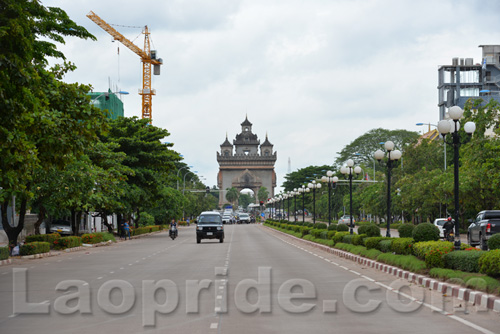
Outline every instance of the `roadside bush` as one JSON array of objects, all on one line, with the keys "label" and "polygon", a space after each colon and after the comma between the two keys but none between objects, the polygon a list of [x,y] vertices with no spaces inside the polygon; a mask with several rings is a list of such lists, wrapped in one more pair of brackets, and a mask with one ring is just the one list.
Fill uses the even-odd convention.
[{"label": "roadside bush", "polygon": [[352,244],[352,240],[355,235],[354,234],[350,235],[352,234],[348,234],[343,236],[342,241],[344,243]]},{"label": "roadside bush", "polygon": [[9,248],[7,247],[0,247],[0,261],[3,260],[5,260],[9,258]]},{"label": "roadside bush", "polygon": [[365,239],[364,238],[364,243],[367,249],[374,249],[372,248],[378,249],[378,245],[381,240],[387,239],[387,237],[383,237],[379,236],[380,237],[369,237]]},{"label": "roadside bush", "polygon": [[432,268],[429,272],[429,276],[436,278],[452,283],[457,284],[471,288],[477,290],[488,291],[486,292],[498,294],[500,293],[500,282],[496,279],[485,275],[474,273],[470,273],[457,270],[438,268]]},{"label": "roadside bush", "polygon": [[479,258],[479,262],[480,272],[486,274],[490,276],[496,277],[500,276],[500,248],[495,250],[491,250],[486,252]]},{"label": "roadside bush", "polygon": [[300,229],[301,236],[303,237],[308,234],[310,233],[308,232],[312,229],[311,228],[304,226],[303,225]]},{"label": "roadside bush", "polygon": [[46,253],[50,251],[50,244],[47,242],[30,242],[32,243],[27,243],[21,246],[20,249],[20,255],[24,256],[25,255],[30,255],[37,254]]},{"label": "roadside bush", "polygon": [[327,238],[328,240],[332,240],[334,236],[337,232],[335,231],[327,231]]},{"label": "roadside bush", "polygon": [[410,238],[395,238],[392,243],[391,246],[391,251],[395,253],[395,254],[406,255],[410,255],[412,254],[412,250],[413,242],[414,242],[413,238],[409,237]]},{"label": "roadside bush", "polygon": [[369,249],[364,248],[364,249],[360,254],[361,256],[366,257],[373,260],[376,260],[379,255],[383,253],[382,252],[376,249]]},{"label": "roadside bush", "polygon": [[59,238],[53,242],[53,248],[56,249],[62,249],[78,247],[82,245],[82,238],[75,236],[66,236],[68,237],[63,237]]},{"label": "roadside bush", "polygon": [[316,228],[309,230],[309,234],[313,236],[315,238],[320,238],[320,234],[322,231],[323,230],[315,229]]},{"label": "roadside bush", "polygon": [[103,237],[102,234],[98,233],[91,233],[87,234],[83,234],[81,238],[82,242],[82,243],[89,244],[95,244],[99,243],[103,241]]},{"label": "roadside bush", "polygon": [[495,235],[491,236],[489,240],[487,241],[488,247],[491,250],[500,249],[500,234],[493,234]]},{"label": "roadside bush", "polygon": [[435,241],[439,240],[439,229],[434,225],[430,223],[423,223],[418,225],[413,229],[412,236],[415,241],[415,242],[430,241]]},{"label": "roadside bush", "polygon": [[320,229],[326,229],[328,228],[327,224],[323,223],[316,223],[315,226],[315,228]]},{"label": "roadside bush", "polygon": [[415,227],[413,224],[402,224],[398,229],[399,237],[402,238],[412,238],[412,234]]},{"label": "roadside bush", "polygon": [[367,224],[369,225],[364,225],[359,227],[358,229],[358,233],[361,234],[365,234],[369,237],[379,237],[380,235],[380,229],[377,225],[373,224]]},{"label": "roadside bush", "polygon": [[330,240],[327,236],[328,232],[325,228],[320,234],[320,238],[324,240]]},{"label": "roadside bush", "polygon": [[479,251],[460,250],[462,251],[453,251],[444,255],[443,257],[444,263],[444,267],[447,268],[469,272],[479,272],[479,258],[486,252],[478,250]]},{"label": "roadside bush", "polygon": [[328,226],[328,230],[331,231],[337,231],[337,225],[335,224],[330,224],[332,225]]},{"label": "roadside bush", "polygon": [[335,244],[336,244],[340,242],[342,242],[344,236],[349,234],[349,232],[338,232],[334,235],[333,240]]},{"label": "roadside bush", "polygon": [[394,239],[389,239],[385,240],[381,240],[378,245],[378,248],[381,252],[388,253],[392,252],[391,247],[393,240]]},{"label": "roadside bush", "polygon": [[426,263],[412,255],[397,255],[390,253],[381,253],[376,260],[384,263],[392,265],[397,266],[405,270],[408,270],[415,273],[420,273],[426,271]]},{"label": "roadside bush", "polygon": [[51,248],[54,244],[54,241],[60,238],[61,236],[60,234],[56,233],[52,233],[50,234],[30,235],[25,238],[25,242],[27,243],[36,242],[48,242],[51,246]]},{"label": "roadside bush", "polygon": [[349,231],[349,227],[345,224],[341,224],[337,225],[337,231],[342,232],[344,232]]},{"label": "roadside bush", "polygon": [[444,266],[444,261],[443,257],[444,255],[453,251],[454,247],[452,242],[442,241],[429,241],[425,242],[418,242],[413,245],[414,254],[418,257],[424,260],[428,268],[432,268],[436,267],[443,268]]},{"label": "roadside bush", "polygon": [[359,245],[364,246],[364,238],[368,237],[367,236],[366,234],[355,234],[352,239],[351,241],[353,245]]}]

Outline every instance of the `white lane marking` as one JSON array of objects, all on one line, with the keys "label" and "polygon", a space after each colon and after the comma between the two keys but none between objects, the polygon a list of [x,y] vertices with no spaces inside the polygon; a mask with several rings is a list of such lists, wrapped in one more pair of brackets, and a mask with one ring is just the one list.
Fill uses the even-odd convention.
[{"label": "white lane marking", "polygon": [[454,315],[449,316],[449,317],[468,326],[481,332],[485,334],[494,334],[494,332],[492,332],[486,329],[472,323],[466,320]]},{"label": "white lane marking", "polygon": [[97,279],[99,280],[103,278],[104,277],[98,277]]},{"label": "white lane marking", "polygon": [[90,284],[86,282],[81,285],[86,286]]},{"label": "white lane marking", "polygon": [[348,270],[351,272],[357,275],[361,275],[361,274],[353,270]]},{"label": "white lane marking", "polygon": [[111,271],[110,274],[114,274],[114,271]]},{"label": "white lane marking", "polygon": [[132,264],[134,263],[131,263],[127,265],[131,266],[134,265]]},{"label": "white lane marking", "polygon": [[219,295],[215,298],[218,299],[222,299],[222,297],[223,296]]},{"label": "white lane marking", "polygon": [[367,280],[372,281],[370,282],[375,282],[375,280],[371,278],[364,275],[361,275],[361,277],[366,279]]},{"label": "white lane marking", "polygon": [[215,307],[214,310],[216,312],[220,312],[221,310],[221,308],[219,307]]},{"label": "white lane marking", "polygon": [[348,268],[344,266],[340,266],[340,268],[347,270],[350,270]]},{"label": "white lane marking", "polygon": [[120,270],[123,270],[124,268],[125,267],[121,267]]},{"label": "white lane marking", "polygon": [[218,323],[213,323],[210,325],[210,329],[217,329],[218,327]]},{"label": "white lane marking", "polygon": [[17,316],[19,314],[13,314],[9,315],[9,318],[13,318]]}]

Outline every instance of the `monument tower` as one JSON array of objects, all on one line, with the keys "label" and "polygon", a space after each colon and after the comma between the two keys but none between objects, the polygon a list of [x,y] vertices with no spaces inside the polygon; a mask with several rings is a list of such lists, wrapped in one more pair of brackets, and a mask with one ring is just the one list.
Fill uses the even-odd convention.
[{"label": "monument tower", "polygon": [[252,124],[246,116],[245,121],[241,125],[241,133],[236,135],[232,145],[228,140],[227,133],[225,141],[220,145],[221,151],[217,153],[217,160],[219,164],[218,181],[218,186],[220,190],[219,203],[221,207],[228,202],[226,199],[226,189],[233,187],[240,191],[244,189],[251,189],[254,193],[256,202],[258,201],[257,196],[259,190],[262,186],[266,188],[270,197],[274,197],[274,187],[276,187],[276,175],[274,169],[274,165],[277,159],[277,152],[273,151],[273,145],[269,142],[267,134],[265,141],[261,144],[256,134],[252,133]]}]

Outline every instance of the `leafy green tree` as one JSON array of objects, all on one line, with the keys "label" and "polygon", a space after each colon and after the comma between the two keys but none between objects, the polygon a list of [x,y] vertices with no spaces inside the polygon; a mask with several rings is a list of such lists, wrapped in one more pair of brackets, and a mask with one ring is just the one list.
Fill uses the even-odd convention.
[{"label": "leafy green tree", "polygon": [[241,193],[239,196],[238,201],[239,205],[243,207],[243,208],[247,208],[249,204],[251,204],[255,203],[255,199],[252,195],[244,193]]},{"label": "leafy green tree", "polygon": [[290,173],[285,176],[286,181],[282,184],[285,191],[290,191],[295,188],[299,188],[303,185],[306,184],[315,179],[320,179],[324,174],[325,176],[327,171],[332,170],[332,166],[324,165],[322,166],[309,166]]},{"label": "leafy green tree", "polygon": [[226,189],[226,200],[232,204],[234,205],[238,199],[240,194],[238,192],[236,188],[232,187]]},{"label": "leafy green tree", "polygon": [[[64,36],[72,36],[82,38],[95,38],[82,27],[71,21],[65,12],[58,8],[46,8],[37,1],[19,0],[4,0],[0,6],[0,96],[2,101],[0,123],[0,186],[0,200],[2,211],[2,224],[11,244],[16,244],[18,236],[24,226],[24,219],[27,208],[27,203],[32,194],[32,184],[35,173],[38,167],[50,168],[54,165],[61,169],[69,162],[68,158],[74,155],[78,156],[88,144],[96,139],[96,130],[102,126],[103,113],[91,106],[87,93],[91,88],[84,85],[63,83],[61,79],[66,72],[75,69],[71,64],[58,65],[51,69],[47,69],[47,57],[65,58],[52,41],[64,43]],[[15,194],[19,200],[19,224],[14,228],[8,224],[6,212],[9,200]]]},{"label": "leafy green tree", "polygon": [[257,197],[259,201],[266,201],[269,197],[269,193],[266,187],[261,186],[258,191]]}]

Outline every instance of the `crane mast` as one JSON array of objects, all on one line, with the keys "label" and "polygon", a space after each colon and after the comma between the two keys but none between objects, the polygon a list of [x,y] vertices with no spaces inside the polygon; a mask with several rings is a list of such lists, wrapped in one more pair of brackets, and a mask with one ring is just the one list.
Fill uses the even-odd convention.
[{"label": "crane mast", "polygon": [[142,97],[142,118],[149,118],[152,122],[152,96],[156,94],[155,90],[151,88],[152,82],[152,76],[151,65],[154,65],[154,74],[159,76],[160,70],[160,66],[163,62],[162,59],[156,59],[156,52],[152,52],[150,49],[150,34],[147,26],[146,25],[143,32],[145,36],[144,45],[144,50],[141,49],[133,43],[112,27],[92,11],[86,16],[108,33],[116,40],[120,42],[135,53],[140,56],[143,66],[143,80],[142,89],[139,89],[139,93]]}]

